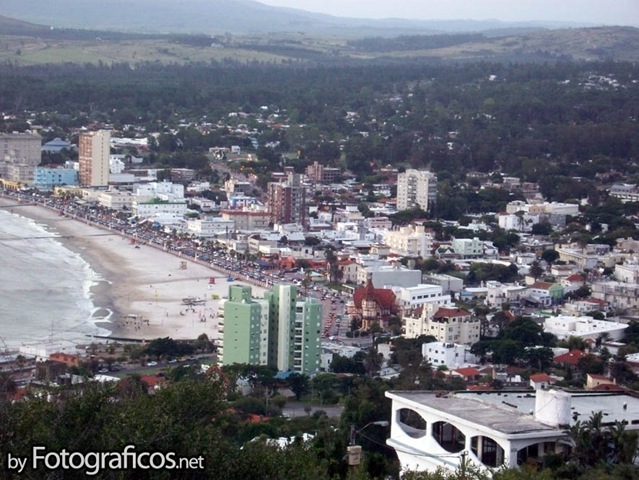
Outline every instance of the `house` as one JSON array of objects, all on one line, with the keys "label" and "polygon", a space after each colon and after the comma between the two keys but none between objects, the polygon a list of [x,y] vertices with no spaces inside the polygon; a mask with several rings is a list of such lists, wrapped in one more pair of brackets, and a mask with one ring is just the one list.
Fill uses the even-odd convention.
[{"label": "house", "polygon": [[553,358],[554,363],[560,364],[564,366],[569,366],[573,367],[577,366],[579,359],[587,355],[583,351],[575,349]]},{"label": "house", "polygon": [[389,289],[381,289],[375,288],[370,277],[365,287],[355,290],[352,300],[347,305],[347,312],[351,320],[356,320],[361,322],[361,330],[369,330],[373,324],[377,323],[383,328],[388,328],[390,317],[396,313],[396,297],[394,292]]},{"label": "house", "polygon": [[528,463],[541,464],[545,455],[568,453],[570,446],[569,427],[586,418],[593,412],[601,411],[607,423],[623,422],[628,430],[638,430],[639,426],[631,421],[639,417],[639,399],[619,392],[570,392],[540,389],[533,393],[518,391],[467,391],[443,393],[424,391],[388,391],[385,395],[392,400],[390,437],[386,443],[396,450],[402,471],[459,472],[461,465],[470,465],[489,477],[499,468],[515,468]]},{"label": "house", "polygon": [[549,387],[551,383],[551,379],[550,376],[544,373],[534,374],[530,376],[530,385],[534,390],[545,389]]}]

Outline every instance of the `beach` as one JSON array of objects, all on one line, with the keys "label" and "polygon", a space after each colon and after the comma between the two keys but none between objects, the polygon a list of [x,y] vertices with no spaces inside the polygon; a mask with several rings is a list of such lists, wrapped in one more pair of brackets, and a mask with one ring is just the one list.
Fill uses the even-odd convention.
[{"label": "beach", "polygon": [[[124,339],[151,339],[169,337],[177,340],[194,339],[204,333],[211,339],[217,339],[217,312],[221,297],[227,296],[229,283],[226,274],[208,267],[148,245],[134,243],[117,233],[62,216],[55,211],[41,206],[21,205],[11,210],[15,213],[34,220],[56,235],[58,240],[69,250],[80,255],[96,273],[98,280],[90,289],[92,302],[96,308],[93,320],[99,327],[111,331],[111,338]],[[262,296],[265,289],[253,285],[253,296]],[[15,205],[16,201],[2,198],[0,206]],[[190,304],[185,304],[184,299],[194,299]]]}]

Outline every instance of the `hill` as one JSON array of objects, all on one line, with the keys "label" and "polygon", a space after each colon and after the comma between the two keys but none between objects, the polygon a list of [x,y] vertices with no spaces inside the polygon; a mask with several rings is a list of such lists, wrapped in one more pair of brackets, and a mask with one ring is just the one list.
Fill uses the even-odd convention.
[{"label": "hill", "polygon": [[554,28],[579,25],[563,23],[548,24],[530,23],[511,24],[494,20],[480,21],[430,21],[395,19],[378,20],[346,18],[308,12],[298,9],[268,6],[253,0],[138,0],[49,0],[45,2],[30,0],[2,0],[2,15],[58,28],[77,28],[93,30],[110,30],[151,33],[175,33],[234,34],[300,32],[310,35],[333,35],[341,37],[358,37],[375,35],[394,36],[401,34],[421,34],[451,32],[481,31],[514,27],[549,27]]},{"label": "hill", "polygon": [[510,62],[573,60],[614,60],[639,61],[639,29],[630,27],[608,27],[559,29],[551,30],[541,29],[507,30],[496,32],[405,35],[393,37],[372,36],[357,38],[311,35],[304,33],[255,33],[251,35],[163,34],[148,34],[107,30],[95,30],[49,27],[0,16],[0,61],[20,65],[64,63],[127,63],[133,65],[143,63],[179,64],[221,62],[283,64],[305,62],[325,64],[337,64],[361,62],[485,61]]}]

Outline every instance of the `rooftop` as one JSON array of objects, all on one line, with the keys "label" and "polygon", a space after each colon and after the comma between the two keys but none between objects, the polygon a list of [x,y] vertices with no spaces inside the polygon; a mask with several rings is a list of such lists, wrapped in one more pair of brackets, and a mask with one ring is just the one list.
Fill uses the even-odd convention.
[{"label": "rooftop", "polygon": [[[444,412],[451,417],[500,432],[506,435],[511,435],[538,432],[554,432],[558,429],[539,422],[532,415],[522,412],[530,410],[517,410],[510,407],[506,408],[496,402],[485,401],[485,397],[489,397],[491,393],[476,392],[467,394],[453,393],[446,395],[439,395],[434,392],[412,391],[389,391],[387,396],[417,403],[422,406]],[[534,396],[530,396],[533,401],[531,408],[534,408]]]}]

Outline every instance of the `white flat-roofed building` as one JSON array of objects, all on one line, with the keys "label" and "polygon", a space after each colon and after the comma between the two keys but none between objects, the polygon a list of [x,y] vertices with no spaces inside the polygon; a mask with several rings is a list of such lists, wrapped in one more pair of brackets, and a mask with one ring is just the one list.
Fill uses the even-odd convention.
[{"label": "white flat-roofed building", "polygon": [[478,364],[478,358],[470,352],[470,346],[451,343],[438,342],[422,343],[422,356],[424,361],[428,362],[434,367],[445,366],[449,369],[462,368]]},{"label": "white flat-roofed building", "polygon": [[[422,391],[388,391],[385,395],[392,400],[391,431],[387,444],[396,450],[402,472],[415,471],[434,472],[440,470],[449,473],[458,472],[465,461],[490,477],[493,471],[502,467],[515,468],[530,459],[540,459],[547,453],[562,453],[559,440],[567,438],[566,425],[570,420],[570,396],[561,392],[542,392],[537,394],[539,408],[534,410],[538,415],[526,413],[532,410],[515,409],[498,403],[492,404],[483,401],[483,396],[452,393],[445,394]],[[553,418],[542,416],[545,410],[555,414]]]},{"label": "white flat-roofed building", "polygon": [[453,307],[442,307],[436,304],[425,304],[419,317],[413,316],[405,317],[405,338],[416,338],[422,335],[431,335],[441,342],[471,345],[479,341],[480,333],[480,321],[469,312],[465,310]]},{"label": "white flat-roofed building", "polygon": [[170,214],[168,215],[183,217],[187,212],[187,205],[185,201],[180,201],[172,202],[155,198],[154,199],[144,200],[135,199],[132,203],[132,208],[133,214],[138,216],[141,218],[150,218],[158,214]]},{"label": "white flat-roofed building", "polygon": [[512,285],[502,284],[496,281],[488,281],[486,284],[487,291],[486,300],[487,305],[492,308],[499,308],[505,303],[511,304],[520,302],[527,294],[528,290],[527,286]]},{"label": "white flat-roofed building", "polygon": [[559,255],[559,260],[577,265],[580,270],[590,270],[596,267],[600,259],[599,255],[583,253],[583,251],[573,248],[557,248],[556,250]]},{"label": "white flat-roofed building", "polygon": [[451,299],[450,295],[443,294],[442,286],[425,284],[420,284],[413,287],[383,287],[386,288],[391,288],[395,294],[401,316],[409,315],[416,309],[426,304],[437,304],[443,306],[448,306],[452,305]]},{"label": "white flat-roofed building", "polygon": [[452,243],[452,247],[456,253],[463,259],[468,258],[474,258],[482,256],[484,252],[484,246],[483,242],[479,240],[480,239],[476,237],[472,239],[453,239]]},{"label": "white flat-roofed building", "polygon": [[463,279],[449,275],[443,274],[423,274],[423,282],[434,285],[438,285],[442,287],[442,292],[447,294],[452,293],[458,293],[462,291],[464,287],[463,284]]},{"label": "white flat-roofed building", "polygon": [[389,230],[384,233],[384,243],[389,246],[392,252],[402,256],[417,257],[421,257],[426,258],[431,256],[433,238],[430,232],[426,232],[424,226],[409,226],[402,227],[398,230]]},{"label": "white flat-roofed building", "polygon": [[566,339],[572,336],[579,337],[585,339],[596,340],[601,334],[605,333],[609,335],[609,339],[614,340],[621,340],[628,325],[626,324],[603,320],[597,320],[588,316],[582,316],[578,317],[562,315],[545,319],[543,328],[546,333],[550,333],[556,336],[560,339]]},{"label": "white flat-roofed building", "polygon": [[610,281],[608,282],[601,282],[592,284],[592,297],[601,300],[608,302],[611,308],[631,309],[635,308],[639,308],[639,284],[635,283],[625,283]]},{"label": "white flat-roofed building", "polygon": [[220,217],[210,217],[202,219],[187,220],[187,228],[188,232],[194,234],[199,237],[210,238],[220,235],[225,235],[226,233],[234,231],[234,221],[226,220]]},{"label": "white flat-roofed building", "polygon": [[380,265],[382,266],[364,266],[358,269],[357,273],[359,284],[365,284],[370,276],[374,285],[388,285],[404,287],[413,287],[421,284],[421,270],[416,270],[408,269],[402,266]]},{"label": "white flat-roofed building", "polygon": [[628,283],[635,284],[639,283],[639,263],[632,261],[634,262],[629,262],[619,265],[615,265],[614,275],[617,280],[624,283]]},{"label": "white flat-roofed building", "polygon": [[100,205],[106,208],[114,210],[131,209],[133,201],[136,198],[129,192],[125,192],[117,190],[109,190],[105,191],[99,192],[97,196],[97,200]]}]

